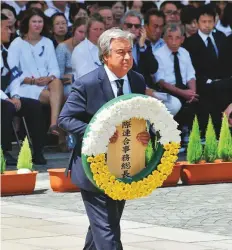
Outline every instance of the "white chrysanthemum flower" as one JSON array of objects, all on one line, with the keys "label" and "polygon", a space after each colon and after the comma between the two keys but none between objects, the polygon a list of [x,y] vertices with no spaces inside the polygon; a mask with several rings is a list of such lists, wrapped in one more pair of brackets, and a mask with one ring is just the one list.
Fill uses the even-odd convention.
[{"label": "white chrysanthemum flower", "polygon": [[91,124],[90,131],[83,140],[82,153],[86,155],[96,155],[102,153],[106,153],[108,149],[109,139],[112,137],[116,130],[116,126],[120,125],[124,121],[133,118],[143,119],[147,120],[152,124],[155,131],[159,131],[161,137],[160,139],[160,143],[163,144],[171,142],[180,142],[180,133],[177,129],[178,124],[173,120],[173,116],[168,112],[166,106],[158,100],[154,98],[150,97],[144,97],[138,96],[127,100],[121,100],[102,110],[96,115],[94,120]]}]

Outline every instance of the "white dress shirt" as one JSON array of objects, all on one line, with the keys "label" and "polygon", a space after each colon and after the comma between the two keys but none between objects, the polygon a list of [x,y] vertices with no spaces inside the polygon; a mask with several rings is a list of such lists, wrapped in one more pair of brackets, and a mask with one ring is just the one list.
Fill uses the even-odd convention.
[{"label": "white dress shirt", "polygon": [[75,80],[76,79],[94,70],[100,66],[102,65],[99,59],[99,54],[98,56],[99,51],[98,47],[91,42],[86,38],[86,39],[76,46],[73,51],[71,59],[72,69]]},{"label": "white dress shirt", "polygon": [[[0,93],[0,98],[4,100],[10,98],[5,94],[8,94],[9,93],[11,97],[16,96],[14,95],[19,95],[19,90],[20,84],[24,78],[23,74],[14,66],[11,72],[12,72],[11,78],[7,88],[6,88],[5,92],[1,90]],[[4,65],[3,56],[2,58],[2,53],[4,49],[5,50],[7,51],[7,50],[3,45],[3,49],[1,49],[1,74],[2,76],[6,76],[7,75],[9,71],[7,67]]]},{"label": "white dress shirt", "polygon": [[206,46],[206,47],[208,46],[208,42],[207,38],[210,37],[212,42],[217,55],[218,55],[218,50],[216,44],[216,43],[212,34],[212,32],[208,35],[207,35],[203,33],[199,30],[198,29],[198,33],[199,35],[202,39]]},{"label": "white dress shirt", "polygon": [[222,32],[227,36],[228,36],[232,34],[232,30],[230,26],[229,25],[226,27],[225,27],[222,25],[220,20],[217,22],[216,29]]},{"label": "white dress shirt", "polygon": [[131,92],[131,90],[129,82],[127,75],[123,76],[125,77],[119,78],[105,65],[104,66],[105,70],[111,84],[112,89],[114,93],[114,96],[117,97],[117,92],[118,90],[117,85],[115,81],[120,79],[124,79],[123,88],[123,92],[124,96],[126,94],[130,94]]},{"label": "white dress shirt", "polygon": [[64,14],[66,18],[68,22],[68,25],[69,27],[73,25],[72,24],[69,19],[69,15],[70,9],[66,4],[65,12],[64,13],[59,9],[57,8],[52,4],[47,10],[44,11],[46,12],[44,12],[46,16],[51,17],[53,14],[58,13],[62,13]]},{"label": "white dress shirt", "polygon": [[[60,72],[53,43],[49,38],[42,37],[40,41],[34,45],[32,45],[28,42],[19,37],[12,42],[8,50],[8,63],[10,68],[12,69],[16,66],[19,70],[23,72],[24,77],[35,78],[53,76],[60,79]],[[24,84],[20,84],[19,95],[26,98],[30,98],[38,100],[41,93],[47,86],[43,86]]]},{"label": "white dress shirt", "polygon": [[[159,65],[158,70],[155,74],[156,81],[164,80],[166,82],[175,86],[176,82],[174,68],[174,56],[171,51],[166,44],[164,46],[159,49],[155,52],[155,56],[157,60]],[[195,76],[195,71],[192,64],[190,56],[187,50],[181,47],[180,47],[178,51],[178,56],[180,68],[183,84],[187,84],[191,79],[196,79]]]},{"label": "white dress shirt", "polygon": [[6,1],[4,2],[11,6],[15,9],[17,15],[22,11],[26,10],[26,4],[22,7],[21,7],[14,1]]},{"label": "white dress shirt", "polygon": [[163,46],[165,43],[163,39],[161,38],[155,43],[153,43],[151,42],[152,51],[155,56],[155,52],[160,48],[163,47]]}]

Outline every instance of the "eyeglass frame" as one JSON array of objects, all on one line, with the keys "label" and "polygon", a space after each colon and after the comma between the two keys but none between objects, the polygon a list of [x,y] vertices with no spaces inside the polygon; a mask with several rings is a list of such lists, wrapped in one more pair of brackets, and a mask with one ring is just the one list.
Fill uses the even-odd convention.
[{"label": "eyeglass frame", "polygon": [[168,11],[163,13],[168,16],[173,16],[171,15],[177,16],[181,14],[177,11]]},{"label": "eyeglass frame", "polygon": [[[127,26],[127,28],[132,28],[133,26],[137,29],[139,29],[143,26],[140,24],[127,23],[123,23]],[[130,26],[131,26],[132,27],[130,27]]]}]

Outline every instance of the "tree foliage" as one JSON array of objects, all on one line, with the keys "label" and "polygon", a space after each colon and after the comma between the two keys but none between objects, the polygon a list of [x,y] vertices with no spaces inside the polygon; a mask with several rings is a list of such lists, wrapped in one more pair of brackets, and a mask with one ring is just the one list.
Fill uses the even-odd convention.
[{"label": "tree foliage", "polygon": [[219,158],[220,158],[224,161],[228,161],[232,160],[232,139],[229,127],[228,119],[226,115],[224,113],[222,123],[219,140],[218,147],[218,154]]},{"label": "tree foliage", "polygon": [[204,150],[204,158],[206,161],[207,162],[214,162],[214,161],[217,157],[217,147],[218,145],[216,136],[212,120],[211,116],[209,116],[209,118],[206,133],[206,137],[205,135],[206,140]]},{"label": "tree foliage", "polygon": [[32,170],[33,165],[32,162],[32,158],[31,151],[27,137],[25,137],[24,141],[19,154],[17,165],[17,169],[21,169],[24,168]]},{"label": "tree foliage", "polygon": [[6,167],[6,163],[2,149],[3,148],[0,149],[1,151],[0,155],[1,153],[1,160],[0,158],[1,162],[1,173],[2,175],[5,171]]},{"label": "tree foliage", "polygon": [[203,151],[201,143],[200,133],[198,121],[197,117],[195,116],[193,124],[191,133],[190,134],[189,141],[187,149],[187,159],[189,163],[197,163],[201,160],[202,156],[202,151]]}]

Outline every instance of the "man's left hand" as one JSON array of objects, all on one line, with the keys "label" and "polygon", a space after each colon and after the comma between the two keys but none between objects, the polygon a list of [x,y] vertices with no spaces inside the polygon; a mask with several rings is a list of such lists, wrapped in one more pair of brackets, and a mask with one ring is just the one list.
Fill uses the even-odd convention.
[{"label": "man's left hand", "polygon": [[150,139],[150,134],[149,133],[145,131],[146,132],[142,132],[137,135],[137,137],[136,137],[138,141],[142,143],[144,146],[147,146]]}]

